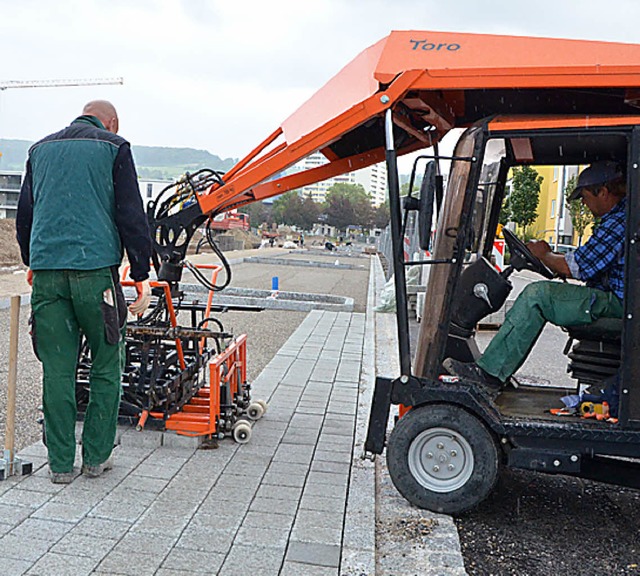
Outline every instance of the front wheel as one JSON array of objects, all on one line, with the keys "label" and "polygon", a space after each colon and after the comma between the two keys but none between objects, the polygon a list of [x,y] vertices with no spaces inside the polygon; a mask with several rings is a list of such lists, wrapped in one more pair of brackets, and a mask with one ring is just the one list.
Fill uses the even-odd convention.
[{"label": "front wheel", "polygon": [[410,502],[419,507],[442,513],[456,514],[474,507],[487,497],[495,485],[498,474],[498,453],[495,441],[488,429],[480,420],[465,410],[455,405],[438,404],[414,408],[399,420],[390,436],[387,449],[387,464],[392,481],[400,493]]}]

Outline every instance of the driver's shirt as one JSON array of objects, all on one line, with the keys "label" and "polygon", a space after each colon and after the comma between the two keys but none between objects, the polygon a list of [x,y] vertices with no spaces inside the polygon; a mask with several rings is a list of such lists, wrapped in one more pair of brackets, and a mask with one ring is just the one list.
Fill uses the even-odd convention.
[{"label": "driver's shirt", "polygon": [[569,268],[574,278],[584,281],[588,287],[596,288],[605,291],[611,291],[621,300],[623,299],[624,287],[624,254],[626,203],[625,197],[618,204],[602,217],[600,223],[595,227],[592,235],[586,243],[574,252],[565,256]]}]

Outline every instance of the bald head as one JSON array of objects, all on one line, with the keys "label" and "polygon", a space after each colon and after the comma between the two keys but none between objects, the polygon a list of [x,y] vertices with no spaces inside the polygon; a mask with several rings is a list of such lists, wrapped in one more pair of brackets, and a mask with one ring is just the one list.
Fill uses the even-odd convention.
[{"label": "bald head", "polygon": [[119,126],[118,117],[115,107],[109,102],[105,100],[95,100],[86,104],[83,109],[83,115],[90,115],[99,119],[108,131],[117,134]]}]

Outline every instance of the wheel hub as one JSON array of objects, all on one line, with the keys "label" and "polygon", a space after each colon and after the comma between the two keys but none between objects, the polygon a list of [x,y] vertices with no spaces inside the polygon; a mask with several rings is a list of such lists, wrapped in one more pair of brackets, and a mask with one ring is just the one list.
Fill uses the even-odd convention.
[{"label": "wheel hub", "polygon": [[451,492],[463,486],[468,480],[472,474],[474,465],[472,449],[467,440],[454,430],[442,427],[428,429],[419,434],[411,443],[408,454],[408,462],[411,473],[418,482],[427,489],[437,492]]}]

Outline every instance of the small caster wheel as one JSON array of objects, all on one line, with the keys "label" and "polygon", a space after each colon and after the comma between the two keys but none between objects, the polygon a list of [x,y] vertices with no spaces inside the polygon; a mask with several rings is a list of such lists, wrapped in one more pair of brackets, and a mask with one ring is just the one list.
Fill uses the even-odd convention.
[{"label": "small caster wheel", "polygon": [[267,412],[268,406],[267,402],[266,401],[262,399],[259,399],[255,401],[255,402],[261,405],[263,409],[263,414]]},{"label": "small caster wheel", "polygon": [[263,405],[257,402],[252,402],[248,407],[246,413],[247,417],[252,420],[257,420],[261,418],[264,414],[264,410]]},{"label": "small caster wheel", "polygon": [[240,420],[234,424],[232,432],[235,441],[240,444],[244,444],[248,443],[251,437],[252,431],[251,425],[244,421]]}]

